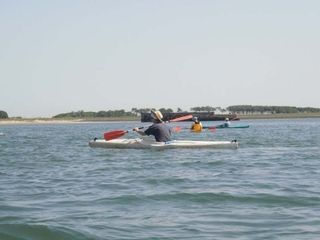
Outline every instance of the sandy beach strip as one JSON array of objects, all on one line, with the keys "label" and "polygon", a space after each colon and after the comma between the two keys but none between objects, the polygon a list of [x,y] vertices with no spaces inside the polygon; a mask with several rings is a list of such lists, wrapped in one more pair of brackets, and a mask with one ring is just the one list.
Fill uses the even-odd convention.
[{"label": "sandy beach strip", "polygon": [[8,119],[4,120],[0,120],[0,125],[15,125],[34,124],[68,124],[81,123],[85,123],[86,121],[81,120],[83,119],[69,120],[62,120],[44,119],[29,119],[15,120]]},{"label": "sandy beach strip", "polygon": [[0,125],[21,125],[40,124],[76,124],[95,123],[110,123],[129,122],[133,122],[137,121],[140,122],[137,120],[128,120],[110,119],[92,119],[94,120],[88,119],[43,119],[39,118],[41,119],[6,119],[0,120]]}]

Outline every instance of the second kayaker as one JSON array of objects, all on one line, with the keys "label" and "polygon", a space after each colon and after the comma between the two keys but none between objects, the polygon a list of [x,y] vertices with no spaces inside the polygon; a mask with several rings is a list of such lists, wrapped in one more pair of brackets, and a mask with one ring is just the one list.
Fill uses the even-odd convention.
[{"label": "second kayaker", "polygon": [[202,128],[202,124],[198,119],[198,117],[194,117],[192,118],[193,122],[193,123],[191,127],[191,131],[196,132],[201,132],[203,127]]}]

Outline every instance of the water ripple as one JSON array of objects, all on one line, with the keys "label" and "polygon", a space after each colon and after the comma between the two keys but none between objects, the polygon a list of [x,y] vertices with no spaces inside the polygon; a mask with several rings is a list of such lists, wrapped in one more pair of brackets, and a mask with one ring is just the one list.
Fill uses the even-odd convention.
[{"label": "water ripple", "polygon": [[[168,239],[318,239],[320,235],[320,188],[318,182],[320,182],[320,121],[316,119],[303,119],[299,120],[261,120],[249,121],[250,128],[239,130],[208,132],[193,134],[186,130],[175,136],[181,139],[224,140],[238,139],[241,147],[236,150],[208,150],[172,149],[165,151],[102,149],[91,149],[88,145],[88,141],[106,131],[116,129],[129,129],[141,123],[106,123],[51,125],[19,125],[1,126],[1,131],[6,133],[5,137],[0,138],[0,239]],[[132,132],[125,137],[136,137]],[[187,128],[189,123],[180,123]]]}]

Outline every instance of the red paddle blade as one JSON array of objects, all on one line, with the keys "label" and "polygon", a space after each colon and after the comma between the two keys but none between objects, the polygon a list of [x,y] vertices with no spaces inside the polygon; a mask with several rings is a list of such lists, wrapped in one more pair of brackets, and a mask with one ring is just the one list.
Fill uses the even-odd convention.
[{"label": "red paddle blade", "polygon": [[171,122],[175,122],[187,120],[192,118],[193,117],[190,113],[190,115],[188,115],[180,117],[170,120],[168,121]]},{"label": "red paddle blade", "polygon": [[174,132],[179,132],[183,129],[179,126],[176,126],[172,128]]},{"label": "red paddle blade", "polygon": [[113,131],[104,133],[104,138],[106,141],[118,138],[122,136],[127,133],[127,131],[121,130],[117,130]]},{"label": "red paddle blade", "polygon": [[208,130],[214,132],[216,131],[216,127],[208,127]]}]

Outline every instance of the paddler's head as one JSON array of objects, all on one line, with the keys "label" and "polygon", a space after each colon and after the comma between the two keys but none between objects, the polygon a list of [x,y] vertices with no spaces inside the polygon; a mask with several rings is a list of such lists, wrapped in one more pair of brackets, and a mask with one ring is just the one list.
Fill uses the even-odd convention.
[{"label": "paddler's head", "polygon": [[196,123],[198,123],[198,117],[193,117],[192,120]]},{"label": "paddler's head", "polygon": [[151,110],[151,115],[153,122],[163,122],[162,120],[163,116],[161,112],[159,111],[157,111]]}]

